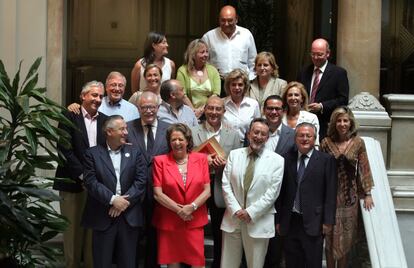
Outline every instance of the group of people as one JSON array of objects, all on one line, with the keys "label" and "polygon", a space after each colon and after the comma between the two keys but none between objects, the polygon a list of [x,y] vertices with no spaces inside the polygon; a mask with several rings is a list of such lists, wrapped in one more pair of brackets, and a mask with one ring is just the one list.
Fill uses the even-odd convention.
[{"label": "group of people", "polygon": [[[167,58],[168,44],[165,35],[149,32],[142,58],[137,61],[131,73],[132,96],[128,101],[123,98],[127,85],[125,75],[115,71],[110,73],[104,83],[92,81],[85,84],[80,95],[80,103],[69,104],[67,116],[74,126],[59,124],[69,134],[71,147],[62,142],[57,146],[64,157],[55,177],[69,177],[72,181],[56,180],[54,186],[61,194],[61,213],[71,221],[63,236],[66,267],[78,267],[83,257],[84,267],[111,267],[114,262],[120,267],[138,267],[138,259],[143,259],[145,267],[158,267],[163,263],[173,268],[181,266],[205,267],[204,246],[204,228],[210,216],[214,245],[213,267],[238,268],[242,265],[250,268],[277,267],[322,267],[323,242],[325,241],[327,267],[346,267],[348,254],[357,238],[359,200],[363,199],[366,210],[374,208],[371,193],[373,182],[363,140],[357,134],[357,126],[351,110],[347,108],[349,88],[346,71],[328,61],[330,51],[328,42],[322,38],[313,41],[310,54],[313,64],[299,72],[297,81],[288,82],[279,78],[275,56],[269,52],[257,52],[251,31],[237,25],[236,9],[224,5],[219,14],[219,26],[189,44],[185,54],[185,63],[176,71],[175,63]],[[206,154],[194,149],[214,139],[221,149]]]}]

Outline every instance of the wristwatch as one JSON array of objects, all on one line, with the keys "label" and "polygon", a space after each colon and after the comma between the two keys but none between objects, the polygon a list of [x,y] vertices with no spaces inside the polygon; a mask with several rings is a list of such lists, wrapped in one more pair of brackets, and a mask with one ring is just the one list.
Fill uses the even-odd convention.
[{"label": "wristwatch", "polygon": [[198,209],[198,205],[197,207],[196,203],[192,202],[194,203],[191,203],[191,205],[194,211],[196,211]]}]

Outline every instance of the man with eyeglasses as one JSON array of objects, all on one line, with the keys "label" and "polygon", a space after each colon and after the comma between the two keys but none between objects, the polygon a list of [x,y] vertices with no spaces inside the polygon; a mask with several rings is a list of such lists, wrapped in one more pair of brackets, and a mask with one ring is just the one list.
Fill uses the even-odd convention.
[{"label": "man with eyeglasses", "polygon": [[316,129],[314,125],[310,123],[304,122],[296,126],[295,133],[295,142],[298,150],[293,150],[285,155],[285,163],[283,181],[281,191],[276,203],[277,212],[276,223],[276,228],[279,234],[284,237],[283,245],[286,262],[286,267],[308,267],[317,268],[322,266],[323,235],[331,231],[335,222],[337,183],[337,171],[335,158],[327,153],[321,152],[315,149]]},{"label": "man with eyeglasses", "polygon": [[330,55],[329,43],[324,39],[320,38],[313,41],[310,54],[313,64],[306,67],[299,73],[297,80],[298,81],[305,85],[307,91],[309,96],[309,111],[315,113],[318,117],[320,125],[319,136],[321,141],[326,135],[327,129],[331,114],[337,107],[348,104],[349,92],[349,84],[346,70],[327,61]]},{"label": "man with eyeglasses", "polygon": [[[138,118],[140,116],[136,106],[127,101],[123,98],[125,91],[126,83],[126,79],[124,75],[119,72],[113,71],[107,76],[105,85],[106,95],[103,99],[98,111],[108,116],[115,115],[121,115],[127,123],[128,122]],[[77,114],[81,113],[80,112],[80,105],[76,103],[73,103],[68,106],[68,110]]]},{"label": "man with eyeglasses", "polygon": [[[205,113],[206,121],[199,125],[191,129],[194,144],[196,147],[212,137],[214,137],[218,142],[227,155],[234,149],[241,148],[240,139],[238,134],[235,130],[228,128],[221,123],[225,112],[224,100],[216,96],[211,96],[207,101],[205,108]],[[209,154],[208,159],[210,170],[211,184],[212,194],[207,203],[210,212],[212,232],[214,241],[213,262],[211,268],[220,268],[222,237],[222,233],[220,229],[221,222],[225,211],[225,203],[223,197],[221,181],[224,167],[226,163],[226,159],[216,154]]]},{"label": "man with eyeglasses", "polygon": [[146,220],[144,230],[144,235],[146,239],[145,247],[145,253],[139,252],[138,253],[145,258],[145,267],[160,267],[157,263],[157,257],[156,230],[151,223],[155,201],[153,196],[152,173],[153,158],[158,155],[165,154],[169,151],[166,139],[166,131],[170,124],[161,120],[157,116],[159,111],[158,96],[152,92],[148,91],[144,91],[139,98],[137,104],[141,117],[132,121],[127,123],[129,132],[128,136],[128,140],[134,147],[138,147],[139,151],[143,152],[146,170],[146,174],[148,178],[147,189],[147,193],[144,200],[144,209]]},{"label": "man with eyeglasses", "polygon": [[188,106],[184,104],[184,99],[185,95],[183,86],[181,85],[180,81],[174,79],[170,79],[163,82],[160,89],[160,93],[162,100],[158,113],[158,117],[162,120],[171,124],[178,123],[182,123],[186,124],[190,127],[198,126],[198,121],[193,110]]}]

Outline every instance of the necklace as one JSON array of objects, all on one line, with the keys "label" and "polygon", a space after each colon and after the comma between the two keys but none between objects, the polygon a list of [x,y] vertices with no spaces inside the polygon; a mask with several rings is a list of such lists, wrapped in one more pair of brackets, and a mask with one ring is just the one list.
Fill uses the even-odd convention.
[{"label": "necklace", "polygon": [[184,159],[180,161],[175,160],[176,164],[181,165],[183,165],[187,163],[187,158]]},{"label": "necklace", "polygon": [[204,74],[203,70],[197,70],[196,72],[197,76],[198,76],[202,77]]}]

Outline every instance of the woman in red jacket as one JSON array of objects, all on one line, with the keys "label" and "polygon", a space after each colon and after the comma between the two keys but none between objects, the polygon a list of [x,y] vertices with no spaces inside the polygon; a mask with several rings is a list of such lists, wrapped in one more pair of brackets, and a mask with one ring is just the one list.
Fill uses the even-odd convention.
[{"label": "woman in red jacket", "polygon": [[157,228],[158,250],[158,260],[159,264],[168,264],[168,267],[180,267],[180,263],[185,263],[195,267],[205,267],[204,246],[204,225],[208,223],[207,210],[205,203],[210,195],[210,183],[208,163],[206,155],[198,153],[192,152],[193,143],[190,129],[184,124],[180,123],[171,125],[167,131],[167,139],[170,149],[170,153],[165,155],[155,156],[154,161],[153,181],[154,189],[154,197],[157,202],[153,219],[153,225]]}]

